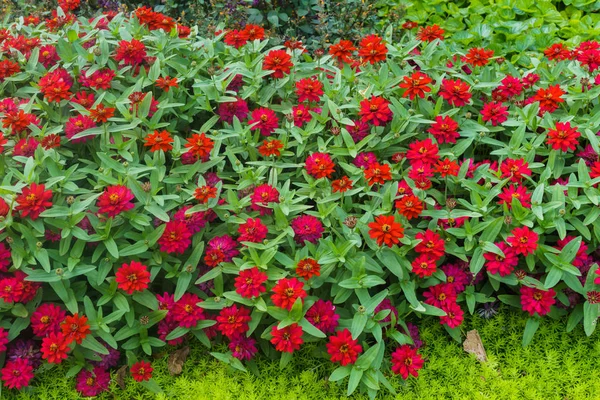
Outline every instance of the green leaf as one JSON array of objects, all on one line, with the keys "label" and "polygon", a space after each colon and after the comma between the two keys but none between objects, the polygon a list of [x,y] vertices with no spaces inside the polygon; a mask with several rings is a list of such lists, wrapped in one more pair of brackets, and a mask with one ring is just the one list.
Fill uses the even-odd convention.
[{"label": "green leaf", "polygon": [[530,343],[533,338],[534,335],[538,328],[540,323],[540,319],[536,317],[530,317],[527,321],[523,335],[522,346],[525,347]]}]

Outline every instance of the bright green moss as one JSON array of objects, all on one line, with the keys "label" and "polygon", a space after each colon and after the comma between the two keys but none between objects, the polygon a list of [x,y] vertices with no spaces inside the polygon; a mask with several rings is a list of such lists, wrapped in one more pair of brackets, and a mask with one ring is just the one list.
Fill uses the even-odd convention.
[{"label": "bright green moss", "polygon": [[[588,339],[579,329],[569,334],[564,332],[564,321],[544,320],[530,346],[521,348],[521,337],[526,319],[521,315],[507,311],[488,321],[475,317],[465,322],[464,329],[478,329],[488,353],[489,363],[482,364],[464,352],[461,345],[451,340],[435,319],[424,320],[421,326],[421,336],[426,345],[421,351],[427,362],[418,379],[411,379],[404,383],[400,378],[392,378],[392,382],[398,391],[397,397],[381,392],[379,399],[542,399],[546,400],[561,399],[577,400],[600,399],[599,363],[600,345],[597,334]],[[256,362],[261,376],[236,371],[210,357],[206,349],[198,345],[193,347],[181,376],[173,377],[168,374],[166,357],[153,362],[155,379],[165,390],[164,394],[154,396],[129,377],[126,382],[126,390],[122,390],[113,381],[110,392],[99,397],[105,399],[161,399],[260,400],[267,399],[290,400],[330,400],[344,398],[345,387],[328,382],[324,379],[332,371],[332,366],[317,348],[308,344],[287,368],[280,372],[278,362],[263,360]],[[34,389],[20,393],[4,390],[2,399],[80,399],[74,388],[74,380],[65,378],[66,369],[59,367],[38,375]],[[364,395],[357,394],[354,399],[367,399]]]}]

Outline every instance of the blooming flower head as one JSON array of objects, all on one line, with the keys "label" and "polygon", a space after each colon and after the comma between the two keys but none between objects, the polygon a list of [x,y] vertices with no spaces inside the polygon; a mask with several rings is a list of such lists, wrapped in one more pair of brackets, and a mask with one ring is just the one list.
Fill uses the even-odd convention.
[{"label": "blooming flower head", "polygon": [[553,289],[543,290],[526,286],[522,286],[520,290],[521,296],[520,298],[523,311],[527,312],[532,316],[536,313],[541,316],[545,315],[549,312],[551,307],[556,301],[555,299],[556,293]]},{"label": "blooming flower head", "polygon": [[191,138],[187,139],[187,143],[183,147],[190,149],[187,151],[199,159],[204,161],[208,160],[210,153],[214,146],[213,140],[209,138],[203,133],[200,134],[194,133]]},{"label": "blooming flower head", "polygon": [[126,65],[137,66],[143,62],[147,54],[145,45],[141,42],[133,38],[130,42],[125,40],[120,41],[116,50],[115,60],[119,62],[122,61]]},{"label": "blooming flower head", "polygon": [[275,347],[276,351],[292,353],[296,350],[299,350],[301,345],[303,342],[302,336],[303,332],[301,327],[295,323],[280,329],[277,328],[277,325],[273,326],[271,331],[272,337],[271,342]]},{"label": "blooming flower head", "polygon": [[512,182],[520,182],[524,176],[530,176],[531,174],[528,164],[524,159],[513,159],[509,158],[504,160],[500,166],[500,170],[502,173],[502,178],[506,178],[510,177]]},{"label": "blooming flower head", "polygon": [[51,333],[56,333],[60,332],[60,323],[66,318],[66,312],[58,306],[52,303],[43,303],[33,312],[30,319],[33,332],[36,336],[44,337]]},{"label": "blooming flower head", "polygon": [[428,253],[421,253],[411,264],[413,273],[422,278],[428,277],[432,275],[437,269],[436,261],[439,259]]},{"label": "blooming flower head", "polygon": [[445,31],[437,25],[433,25],[431,26],[427,26],[419,28],[417,35],[417,39],[423,42],[430,42],[437,39],[442,40],[444,39],[444,35]]},{"label": "blooming flower head", "polygon": [[122,185],[108,186],[106,189],[98,199],[97,204],[99,213],[106,213],[110,217],[114,217],[125,211],[134,208],[134,204],[130,201],[134,199],[132,191],[125,186]]},{"label": "blooming flower head", "polygon": [[364,176],[367,181],[369,185],[379,184],[383,184],[387,181],[392,179],[391,170],[389,164],[380,164],[377,162],[373,162],[369,167],[364,170]]},{"label": "blooming flower head", "polygon": [[69,346],[73,340],[65,336],[61,333],[51,333],[42,339],[41,351],[42,353],[42,358],[47,360],[49,364],[50,363],[60,364],[63,360],[67,358],[67,353],[69,350]]},{"label": "blooming flower head", "polygon": [[455,302],[451,302],[441,307],[446,314],[446,316],[440,317],[440,324],[446,325],[450,328],[455,328],[461,325],[464,319],[464,312],[459,305]]},{"label": "blooming flower head", "polygon": [[441,258],[445,253],[445,242],[438,233],[432,231],[428,229],[427,231],[419,233],[415,235],[415,239],[419,239],[422,241],[415,247],[415,251],[421,254],[429,254],[433,257],[437,259]]},{"label": "blooming flower head", "polygon": [[228,31],[224,38],[224,43],[231,46],[235,47],[236,49],[241,47],[245,45],[249,38],[249,34],[244,30],[234,30],[236,29]]},{"label": "blooming flower head", "polygon": [[393,114],[389,107],[390,102],[382,97],[377,96],[373,96],[369,99],[365,99],[360,102],[360,110],[359,115],[362,119],[362,121],[369,123],[375,126],[384,126],[393,119]]},{"label": "blooming flower head", "polygon": [[326,301],[319,298],[307,311],[305,316],[308,321],[324,333],[333,333],[335,329],[338,325],[338,321],[340,317],[335,311],[335,307],[331,301]]},{"label": "blooming flower head", "polygon": [[441,177],[444,178],[448,176],[458,176],[459,171],[460,167],[455,161],[446,158],[443,160],[438,160],[435,166],[435,171],[440,174]]},{"label": "blooming flower head", "polygon": [[4,386],[10,389],[15,389],[19,390],[29,385],[29,383],[34,376],[33,372],[33,368],[26,359],[16,359],[18,360],[8,361],[6,363],[0,372]]},{"label": "blooming flower head", "polygon": [[574,151],[579,143],[578,139],[581,135],[577,128],[571,127],[570,122],[563,123],[557,122],[555,129],[548,130],[547,143],[555,150],[562,150],[563,152]]},{"label": "blooming flower head", "polygon": [[437,142],[441,144],[445,143],[449,143],[451,144],[456,143],[456,139],[460,137],[460,135],[458,132],[458,123],[448,116],[436,116],[434,124],[428,129],[428,132],[433,135]]},{"label": "blooming flower head", "polygon": [[417,97],[424,98],[426,93],[431,92],[431,88],[428,86],[433,80],[427,75],[421,72],[414,72],[411,76],[407,76],[403,77],[403,82],[398,85],[405,90],[403,97],[408,97],[413,100]]},{"label": "blooming flower head", "polygon": [[571,51],[562,43],[556,43],[545,49],[543,53],[550,61],[556,60],[560,61],[569,59],[571,56]]},{"label": "blooming flower head", "polygon": [[166,152],[172,149],[174,140],[169,132],[165,130],[160,131],[156,130],[154,132],[147,135],[144,139],[145,143],[144,144],[145,147],[149,147],[149,151],[153,152],[163,150],[161,151]]},{"label": "blooming flower head", "polygon": [[432,305],[436,307],[440,308],[456,301],[457,297],[457,294],[453,285],[447,283],[444,283],[431,286],[423,294],[425,298],[425,303]]},{"label": "blooming flower head", "polygon": [[94,367],[92,371],[84,369],[78,374],[77,379],[76,388],[84,397],[93,397],[107,390],[110,382],[110,373],[99,367]]},{"label": "blooming flower head", "polygon": [[283,309],[291,310],[295,302],[298,298],[303,299],[308,295],[303,288],[304,284],[296,278],[281,278],[273,288],[273,294],[271,297],[274,305]]},{"label": "blooming flower head", "polygon": [[456,107],[460,107],[468,104],[470,100],[472,95],[469,91],[470,87],[467,83],[462,81],[459,79],[454,80],[450,79],[443,79],[442,84],[440,88],[439,95],[443,98],[452,106]]},{"label": "blooming flower head", "polygon": [[77,134],[89,129],[96,127],[96,124],[94,120],[88,116],[82,115],[70,118],[65,125],[65,136],[73,143],[82,143],[91,140],[94,136],[85,136],[77,138],[72,138]]},{"label": "blooming flower head", "polygon": [[170,221],[166,223],[166,227],[158,242],[161,251],[168,253],[172,253],[183,254],[191,244],[191,238],[192,234],[188,228],[185,222],[179,221]]},{"label": "blooming flower head", "polygon": [[307,157],[305,165],[306,165],[307,173],[317,179],[324,178],[330,178],[334,171],[335,165],[328,154],[324,153],[313,153]]},{"label": "blooming flower head", "polygon": [[380,216],[375,217],[375,221],[368,224],[369,228],[371,228],[369,232],[369,236],[376,241],[379,246],[385,245],[391,248],[394,244],[398,244],[400,239],[404,237],[404,230],[401,224],[396,222],[393,215],[389,216],[380,215]]},{"label": "blooming flower head", "polygon": [[492,125],[495,126],[504,122],[507,120],[508,112],[508,107],[503,106],[502,103],[496,102],[489,102],[484,105],[481,111],[482,116],[482,120],[486,122],[490,121]]},{"label": "blooming flower head", "polygon": [[409,149],[406,154],[406,157],[411,161],[411,165],[417,162],[432,165],[436,163],[439,159],[439,148],[430,138],[420,141],[416,141],[409,144]]},{"label": "blooming flower head", "polygon": [[220,103],[218,110],[218,114],[221,121],[232,124],[235,116],[240,122],[246,119],[249,111],[248,106],[246,101],[238,97],[237,101]]},{"label": "blooming flower head", "polygon": [[265,33],[264,28],[258,25],[251,24],[247,24],[244,28],[244,30],[248,36],[248,40],[263,40],[265,37]]},{"label": "blooming flower head", "polygon": [[483,48],[470,48],[466,55],[464,57],[464,61],[473,66],[484,66],[488,64],[490,59],[494,54],[494,50],[486,50]]},{"label": "blooming flower head", "polygon": [[320,264],[315,259],[311,258],[304,258],[299,261],[296,267],[296,274],[303,279],[308,280],[314,276],[320,276]]},{"label": "blooming flower head", "polygon": [[331,45],[329,49],[329,54],[340,63],[348,63],[346,64],[352,63],[352,54],[356,49],[351,41],[347,40],[341,40],[336,44]]},{"label": "blooming flower head", "polygon": [[382,38],[376,35],[372,34],[362,39],[359,46],[358,56],[362,58],[363,61],[372,64],[374,64],[381,61],[385,61],[388,51],[386,46]]},{"label": "blooming flower head", "polygon": [[284,50],[271,50],[265,57],[263,63],[263,70],[273,71],[275,72],[271,75],[275,78],[283,78],[285,74],[289,74],[291,71],[291,69],[294,65],[291,60],[291,56]]},{"label": "blooming flower head", "polygon": [[512,207],[512,199],[518,199],[521,204],[523,208],[531,208],[531,194],[527,192],[527,187],[520,185],[509,185],[511,186],[506,186],[502,189],[502,193],[498,195],[499,200],[498,204],[501,205],[506,204],[510,210]]},{"label": "blooming flower head", "polygon": [[266,184],[261,184],[255,188],[251,196],[251,208],[256,211],[260,211],[260,215],[266,215],[272,213],[272,209],[268,208],[269,203],[279,203],[279,194],[278,190],[274,187],[270,185]]},{"label": "blooming flower head", "polygon": [[83,340],[90,332],[90,326],[87,324],[88,320],[85,315],[78,316],[80,314],[76,313],[72,316],[67,316],[64,320],[61,325],[61,330],[63,335],[68,339],[73,340],[80,344]]},{"label": "blooming flower head", "polygon": [[132,261],[128,264],[124,263],[119,269],[116,274],[116,280],[119,289],[123,290],[130,295],[137,291],[142,291],[148,288],[150,281],[150,273],[147,266],[137,261]]},{"label": "blooming flower head", "polygon": [[245,223],[241,224],[238,229],[238,232],[240,235],[237,240],[240,242],[249,242],[258,243],[262,241],[267,237],[268,229],[261,221],[259,218],[254,219],[252,218],[248,218]]},{"label": "blooming flower head", "polygon": [[239,276],[235,278],[234,285],[238,294],[245,298],[251,298],[259,296],[267,290],[264,284],[268,279],[267,275],[259,270],[257,266],[252,268],[240,271]]},{"label": "blooming flower head", "polygon": [[343,176],[342,178],[332,181],[331,186],[332,186],[332,190],[334,193],[337,192],[343,193],[353,188],[353,181],[348,178],[347,176]]},{"label": "blooming flower head", "polygon": [[130,371],[132,378],[136,381],[140,382],[149,380],[152,376],[153,369],[150,363],[142,360],[135,363],[131,366]]},{"label": "blooming flower head", "polygon": [[200,320],[206,319],[202,308],[197,305],[198,303],[202,301],[196,294],[190,293],[185,293],[175,304],[172,310],[174,320],[177,321],[180,327],[188,328],[192,328],[196,326]]},{"label": "blooming flower head", "polygon": [[452,285],[456,293],[460,293],[465,290],[466,286],[471,283],[471,279],[470,272],[465,271],[460,265],[452,264],[446,264],[441,267],[441,269],[444,273],[446,277],[446,282],[451,285]]},{"label": "blooming flower head", "polygon": [[229,348],[232,352],[232,356],[240,360],[250,360],[257,353],[256,342],[253,338],[243,335],[239,335],[232,338],[229,344]]},{"label": "blooming flower head", "polygon": [[408,345],[402,345],[395,350],[391,355],[392,367],[392,371],[396,374],[401,376],[404,380],[408,379],[409,375],[416,377],[418,376],[418,370],[422,368],[424,364],[423,358],[418,354],[416,349]]},{"label": "blooming flower head", "polygon": [[323,84],[315,77],[310,78],[305,78],[300,80],[296,82],[295,87],[296,87],[295,91],[298,97],[299,102],[307,101],[312,102],[319,102],[322,95],[324,94],[323,89]]},{"label": "blooming flower head", "polygon": [[252,119],[248,122],[251,126],[250,130],[259,130],[261,135],[265,136],[269,136],[277,129],[279,124],[279,120],[277,116],[274,111],[266,108],[260,108],[253,111],[251,115]]},{"label": "blooming flower head", "polygon": [[395,206],[400,214],[409,220],[410,220],[419,216],[423,210],[423,202],[417,197],[413,195],[405,195],[400,199],[395,202]]},{"label": "blooming flower head", "polygon": [[21,194],[16,198],[17,206],[15,210],[20,211],[23,218],[29,216],[32,220],[36,220],[43,211],[52,206],[52,191],[46,189],[44,184],[39,184],[33,183],[28,187],[24,187]]},{"label": "blooming flower head", "polygon": [[265,140],[262,145],[258,149],[260,154],[265,157],[275,156],[277,157],[281,156],[280,150],[284,148],[284,146],[282,142],[276,139],[270,140]]},{"label": "blooming flower head", "polygon": [[507,238],[507,241],[515,251],[517,254],[521,254],[525,256],[529,255],[534,253],[538,246],[538,234],[531,230],[526,226],[518,227],[513,229],[511,233],[512,235]]},{"label": "blooming flower head", "polygon": [[199,201],[200,204],[204,204],[208,203],[209,199],[216,198],[217,194],[217,188],[208,185],[204,185],[195,189],[194,194],[194,198]]},{"label": "blooming flower head", "polygon": [[351,365],[355,363],[360,353],[362,353],[362,346],[358,344],[358,340],[352,338],[350,331],[346,328],[331,336],[326,346],[332,362],[339,362],[341,366]]},{"label": "blooming flower head", "polygon": [[295,234],[294,239],[299,244],[304,244],[305,241],[316,243],[321,238],[324,231],[323,225],[319,219],[311,215],[302,215],[293,219],[290,224]]},{"label": "blooming flower head", "polygon": [[488,272],[492,274],[498,274],[501,276],[505,276],[510,275],[518,264],[518,257],[514,249],[505,243],[504,242],[494,243],[504,253],[504,257],[490,252],[484,253],[484,257],[486,260],[485,266]]},{"label": "blooming flower head", "polygon": [[540,104],[540,112],[552,112],[559,108],[559,103],[563,103],[565,100],[561,97],[566,93],[561,90],[560,85],[556,85],[550,85],[547,89],[541,88],[538,90],[533,98],[533,101],[538,101]]},{"label": "blooming flower head", "polygon": [[250,312],[248,308],[242,306],[238,308],[235,304],[231,306],[223,308],[217,317],[217,329],[225,336],[229,338],[233,338],[237,336],[243,335],[248,331],[249,327],[248,323],[251,321]]}]

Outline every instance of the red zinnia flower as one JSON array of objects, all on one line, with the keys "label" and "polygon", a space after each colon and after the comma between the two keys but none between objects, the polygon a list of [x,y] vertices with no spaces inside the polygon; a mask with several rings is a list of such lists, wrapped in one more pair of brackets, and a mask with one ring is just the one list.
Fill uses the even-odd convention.
[{"label": "red zinnia flower", "polygon": [[22,192],[16,199],[18,205],[15,210],[21,211],[21,217],[29,216],[32,220],[36,220],[43,211],[52,206],[52,190],[45,190],[45,185],[43,184],[39,185],[33,182],[29,187],[22,188]]},{"label": "red zinnia flower", "polygon": [[251,125],[251,130],[256,130],[258,129],[263,136],[269,136],[277,129],[279,124],[279,120],[275,112],[269,109],[265,108],[260,108],[253,111],[251,115],[251,119],[248,124]]},{"label": "red zinnia flower", "polygon": [[138,382],[147,381],[151,379],[153,370],[150,363],[142,360],[133,364],[130,369],[130,372],[133,379]]},{"label": "red zinnia flower", "polygon": [[99,366],[95,366],[92,371],[84,369],[78,374],[77,379],[76,388],[84,397],[94,397],[107,390],[110,382],[110,374]]},{"label": "red zinnia flower", "polygon": [[510,75],[508,75],[501,81],[502,85],[497,88],[505,97],[510,98],[521,94],[523,89],[523,85],[519,79]]},{"label": "red zinnia flower", "polygon": [[324,231],[323,225],[319,219],[311,215],[302,215],[293,219],[290,224],[295,234],[294,238],[297,244],[304,244],[305,241],[316,243],[321,238]]},{"label": "red zinnia flower", "polygon": [[165,91],[165,92],[169,92],[170,88],[172,87],[176,88],[180,86],[178,86],[177,78],[171,78],[167,76],[163,78],[162,77],[157,79],[155,85],[159,88]]},{"label": "red zinnia flower", "polygon": [[175,304],[172,310],[174,319],[180,327],[188,328],[192,328],[196,326],[200,320],[204,320],[205,316],[202,308],[197,305],[198,303],[202,301],[196,294],[190,293],[185,293]]},{"label": "red zinnia flower", "polygon": [[578,139],[581,135],[577,128],[571,127],[570,122],[563,123],[559,122],[556,125],[555,129],[551,129],[548,131],[547,142],[555,150],[562,150],[563,152],[572,151],[576,149],[578,143]]},{"label": "red zinnia flower", "polygon": [[482,120],[486,122],[490,121],[494,127],[495,126],[504,122],[507,120],[508,112],[508,107],[502,106],[502,104],[498,102],[490,102],[486,103],[481,111],[482,116]]},{"label": "red zinnia flower", "polygon": [[521,185],[509,185],[511,186],[504,187],[501,194],[498,195],[499,200],[498,204],[502,205],[506,203],[509,209],[513,208],[511,204],[513,198],[518,199],[524,208],[531,208],[531,204],[530,202],[531,198],[531,194],[527,192],[527,188]]},{"label": "red zinnia flower", "polygon": [[80,314],[76,313],[72,316],[67,316],[61,325],[62,333],[67,339],[76,341],[77,344],[81,344],[83,340],[90,332],[90,327],[87,323],[88,319],[85,315],[78,316]]},{"label": "red zinnia flower", "polygon": [[150,147],[149,151],[153,152],[161,150],[165,152],[172,149],[174,140],[169,132],[165,130],[160,131],[156,130],[154,132],[147,135],[144,140],[145,141],[144,146],[146,147]]},{"label": "red zinnia flower", "polygon": [[107,213],[108,217],[114,217],[123,212],[134,208],[134,204],[130,201],[134,199],[133,192],[125,186],[119,185],[106,187],[106,189],[98,199],[97,204],[99,213]]},{"label": "red zinnia flower", "polygon": [[311,277],[316,276],[320,276],[320,264],[315,259],[311,258],[304,258],[299,261],[296,268],[296,274],[300,277],[308,281]]},{"label": "red zinnia flower", "polygon": [[252,268],[240,271],[239,276],[235,278],[234,285],[238,294],[245,298],[251,298],[260,296],[260,294],[266,292],[266,287],[263,285],[268,279],[267,275],[259,270],[257,266]]},{"label": "red zinnia flower", "polygon": [[369,185],[373,185],[377,183],[383,184],[387,181],[392,179],[390,167],[388,164],[380,164],[377,162],[373,162],[368,168],[364,170],[364,176],[367,181]]},{"label": "red zinnia flower", "polygon": [[238,229],[238,232],[240,235],[237,240],[240,242],[249,242],[258,243],[262,241],[267,237],[268,231],[267,226],[263,224],[259,218],[254,219],[252,218],[248,218],[245,223],[241,224]]},{"label": "red zinnia flower", "polygon": [[455,107],[460,107],[468,104],[470,100],[472,95],[469,91],[471,87],[466,83],[458,79],[454,80],[448,79],[443,79],[441,87],[439,91],[439,95],[447,101],[451,105]]},{"label": "red zinnia flower", "polygon": [[435,285],[429,287],[423,294],[426,299],[424,303],[432,305],[439,308],[443,307],[451,303],[455,303],[457,298],[457,294],[453,285],[449,283],[444,283]]},{"label": "red zinnia flower", "polygon": [[200,202],[202,204],[207,204],[210,199],[215,198],[216,198],[217,194],[217,188],[210,186],[205,185],[200,187],[196,188],[194,194],[194,198]]},{"label": "red zinnia flower", "polygon": [[440,322],[442,325],[446,325],[450,328],[455,328],[461,325],[464,319],[464,312],[459,305],[455,302],[444,305],[442,308],[443,311],[446,312],[446,316],[440,317]]},{"label": "red zinnia flower", "polygon": [[534,253],[538,246],[538,234],[531,230],[526,226],[519,228],[514,228],[510,233],[514,236],[507,237],[507,241],[512,247],[515,250],[516,254],[521,254],[525,256],[529,255]]},{"label": "red zinnia flower", "polygon": [[69,349],[69,345],[73,340],[64,336],[63,334],[59,333],[51,333],[42,339],[41,351],[42,353],[42,358],[47,360],[49,364],[50,363],[60,364],[63,360],[67,358],[67,352]]},{"label": "red zinnia flower", "polygon": [[301,102],[305,101],[314,102],[320,102],[320,96],[324,94],[323,89],[323,84],[315,77],[311,78],[305,78],[300,80],[295,84],[296,88],[296,93],[298,96],[298,101]]},{"label": "red zinnia flower", "polygon": [[302,336],[303,332],[301,327],[295,323],[281,329],[277,329],[277,325],[273,326],[271,332],[272,336],[271,342],[275,347],[276,351],[292,353],[296,350],[299,350],[301,345],[303,342]]},{"label": "red zinnia flower", "polygon": [[340,40],[337,44],[331,45],[329,50],[329,54],[333,56],[338,62],[348,63],[352,63],[352,54],[356,49],[350,40]]},{"label": "red zinnia flower", "polygon": [[359,115],[365,123],[366,122],[371,123],[376,126],[383,126],[393,119],[393,114],[389,107],[390,102],[382,97],[376,96],[372,96],[371,99],[365,99],[360,102],[361,109]]},{"label": "red zinnia flower", "polygon": [[325,301],[319,298],[307,311],[305,316],[308,321],[324,333],[333,333],[335,329],[338,325],[340,316],[335,313],[335,307],[331,301]]},{"label": "red zinnia flower", "polygon": [[248,40],[260,40],[264,39],[265,35],[265,33],[264,29],[260,26],[252,24],[246,24],[244,30],[248,36]]},{"label": "red zinnia flower", "polygon": [[274,156],[278,157],[281,156],[280,150],[284,148],[284,146],[282,142],[276,139],[271,140],[265,140],[262,145],[258,149],[260,154],[265,157]]},{"label": "red zinnia flower", "polygon": [[33,371],[33,367],[26,358],[19,358],[18,359],[7,361],[1,372],[1,378],[4,383],[4,386],[10,389],[15,389],[19,390],[29,385],[29,383],[34,376]]},{"label": "red zinnia flower", "polygon": [[116,281],[118,285],[118,288],[123,290],[130,295],[135,291],[142,291],[148,288],[151,274],[148,270],[148,267],[140,262],[134,261],[129,264],[123,263],[116,273]]},{"label": "red zinnia flower", "polygon": [[544,50],[544,54],[550,61],[555,60],[568,60],[571,56],[571,51],[562,43],[555,43],[548,48]]},{"label": "red zinnia flower", "polygon": [[263,70],[269,70],[275,72],[271,75],[275,78],[283,78],[284,74],[290,74],[291,69],[294,65],[291,61],[291,56],[284,50],[271,50],[265,57],[263,63]]},{"label": "red zinnia flower", "polygon": [[495,245],[504,253],[504,257],[494,253],[484,253],[484,257],[487,261],[485,265],[488,272],[492,274],[499,274],[501,277],[510,275],[518,264],[518,257],[513,248],[503,242],[495,243]]},{"label": "red zinnia flower", "polygon": [[551,307],[556,301],[555,299],[556,293],[553,289],[543,290],[526,286],[522,286],[520,290],[521,296],[521,303],[523,311],[528,312],[532,317],[536,312],[541,316],[545,315],[549,312]]},{"label": "red zinnia flower", "polygon": [[416,96],[423,98],[425,97],[425,93],[429,93],[432,89],[428,86],[433,80],[427,75],[423,73],[419,72],[414,72],[410,77],[406,76],[403,78],[404,82],[400,83],[399,87],[406,89],[402,97],[410,97],[411,100],[414,100]]},{"label": "red zinnia flower", "polygon": [[422,254],[429,254],[433,257],[437,259],[441,258],[445,252],[445,242],[439,234],[428,229],[427,231],[419,233],[415,235],[415,239],[419,239],[422,241],[415,246],[415,251]]},{"label": "red zinnia flower", "polygon": [[459,166],[456,161],[452,161],[447,158],[443,160],[439,160],[435,166],[435,171],[441,175],[441,177],[454,176],[458,176]]},{"label": "red zinnia flower", "polygon": [[353,188],[353,181],[348,178],[347,176],[343,176],[342,178],[332,181],[332,190],[334,193],[337,192],[343,193]]},{"label": "red zinnia flower", "polygon": [[87,135],[82,137],[76,138],[72,138],[77,134],[97,126],[94,120],[88,116],[80,115],[78,116],[69,118],[69,119],[65,125],[65,136],[73,143],[82,143],[90,140],[95,136],[91,135]]},{"label": "red zinnia flower", "polygon": [[380,247],[384,244],[391,248],[394,244],[398,244],[400,239],[404,237],[404,229],[400,223],[395,222],[394,216],[387,216],[382,215],[375,217],[375,222],[369,223],[368,226],[370,228],[369,235],[373,240],[374,238]]},{"label": "red zinnia flower", "polygon": [[436,163],[439,158],[438,151],[439,153],[439,148],[431,139],[427,138],[427,139],[420,141],[416,141],[410,144],[409,145],[409,149],[406,154],[406,156],[411,162],[413,164],[418,161],[422,162],[423,164],[427,164],[431,165]]},{"label": "red zinnia flower", "polygon": [[362,58],[364,62],[369,62],[370,64],[374,64],[381,61],[384,61],[388,52],[386,45],[383,43],[383,39],[376,35],[372,34],[367,36],[360,41],[359,47],[358,56]]},{"label": "red zinnia flower", "polygon": [[553,112],[559,107],[559,103],[563,103],[565,101],[561,96],[566,93],[562,91],[559,85],[549,86],[547,89],[540,88],[533,97],[533,101],[538,101],[540,104],[540,112]]},{"label": "red zinnia flower", "polygon": [[314,153],[307,157],[305,164],[306,169],[309,175],[310,175],[317,179],[324,178],[330,178],[335,170],[335,165],[332,161],[329,155],[325,153]]},{"label": "red zinnia flower", "polygon": [[98,104],[98,105],[95,109],[90,109],[90,115],[94,120],[97,123],[105,123],[109,120],[108,119],[113,117],[114,115],[115,108],[107,108],[102,104]]},{"label": "red zinnia flower", "polygon": [[249,38],[249,33],[244,30],[231,30],[225,35],[224,39],[224,43],[225,43],[236,48],[240,48],[246,44]]},{"label": "red zinnia flower", "polygon": [[460,137],[460,135],[457,130],[458,130],[458,123],[448,116],[435,116],[435,122],[427,131],[434,136],[437,142],[441,144],[446,143],[456,143],[456,139]]},{"label": "red zinnia flower", "polygon": [[220,103],[218,110],[218,114],[221,121],[232,124],[235,116],[240,122],[246,119],[249,111],[248,106],[246,101],[240,98],[235,101],[227,102]]},{"label": "red zinnia flower", "polygon": [[216,319],[218,323],[217,328],[224,335],[231,339],[237,336],[245,334],[250,329],[248,324],[251,320],[249,308],[243,307],[238,308],[235,304],[233,305],[222,309],[219,315]]},{"label": "red zinnia flower", "polygon": [[170,221],[166,223],[166,227],[158,242],[161,251],[168,253],[174,253],[183,254],[191,244],[191,238],[192,234],[189,230],[185,222],[179,221]]},{"label": "red zinnia flower", "polygon": [[409,220],[410,220],[419,216],[423,210],[423,204],[417,196],[411,195],[405,195],[400,199],[396,201],[395,206],[400,214]]},{"label": "red zinnia flower", "polygon": [[437,269],[436,261],[439,259],[428,253],[423,253],[418,256],[411,264],[413,273],[422,278],[424,278],[432,275]]},{"label": "red zinnia flower", "polygon": [[350,331],[346,328],[342,330],[335,333],[337,334],[329,337],[329,342],[326,344],[327,350],[331,357],[331,362],[339,362],[341,366],[351,365],[355,363],[359,355],[362,351],[362,346],[358,344],[358,340],[352,338]]},{"label": "red zinnia flower", "polygon": [[538,74],[531,73],[526,75],[522,78],[523,87],[528,88],[532,87],[532,86],[540,80],[540,78]]},{"label": "red zinnia flower", "polygon": [[274,305],[284,309],[291,310],[297,298],[304,299],[307,295],[303,288],[304,284],[296,278],[281,278],[272,289],[274,294],[271,297]]},{"label": "red zinnia flower", "polygon": [[416,38],[421,41],[426,42],[424,41],[430,42],[436,39],[443,40],[445,31],[437,25],[428,26],[422,27],[418,30]]},{"label": "red zinnia flower", "polygon": [[502,173],[502,178],[510,177],[512,182],[520,182],[523,178],[523,176],[531,176],[531,171],[528,166],[528,163],[523,159],[513,159],[509,158],[504,160],[500,166],[500,169]]},{"label": "red zinnia flower", "polygon": [[204,161],[209,159],[210,152],[214,146],[214,142],[203,133],[200,134],[194,133],[191,138],[187,139],[187,143],[183,146],[189,149],[189,153],[190,152],[199,159]]},{"label": "red zinnia flower", "polygon": [[66,312],[57,305],[50,303],[44,303],[46,304],[41,304],[31,316],[31,326],[34,334],[40,337],[44,337],[52,333],[60,333],[60,323],[66,318]]},{"label": "red zinnia flower", "polygon": [[486,50],[483,48],[471,48],[464,57],[464,61],[471,65],[476,66],[484,66],[488,64],[490,59],[494,54],[494,50]]},{"label": "red zinnia flower", "polygon": [[408,345],[402,345],[395,350],[391,355],[392,365],[392,370],[395,374],[400,375],[404,380],[408,379],[409,375],[416,377],[418,376],[418,370],[422,368],[424,364],[423,358],[417,353],[417,349]]},{"label": "red zinnia flower", "polygon": [[272,210],[266,207],[271,203],[279,203],[279,193],[277,189],[267,184],[261,184],[255,188],[253,193],[251,196],[251,208],[256,211],[260,211],[260,215],[271,214]]},{"label": "red zinnia flower", "polygon": [[137,66],[143,62],[147,54],[145,45],[141,42],[135,39],[130,40],[132,41],[121,40],[116,50],[115,60],[118,62],[123,61],[127,65]]}]

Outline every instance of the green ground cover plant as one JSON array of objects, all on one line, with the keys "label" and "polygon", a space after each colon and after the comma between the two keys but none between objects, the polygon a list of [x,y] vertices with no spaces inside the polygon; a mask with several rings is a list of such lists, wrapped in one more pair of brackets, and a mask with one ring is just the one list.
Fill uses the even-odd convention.
[{"label": "green ground cover plant", "polygon": [[214,32],[200,32],[146,6],[129,13],[110,11],[92,18],[77,14],[79,0],[60,0],[60,7],[44,18],[34,14],[8,21],[0,31],[0,343],[3,390],[13,393],[36,385],[36,375],[59,367],[81,395],[94,396],[106,392],[117,369],[154,395],[165,391],[154,375],[154,356],[190,340],[200,342],[214,358],[242,373],[261,373],[256,358],[275,361],[283,371],[303,349],[320,362],[328,360],[328,382],[340,382],[346,394],[374,398],[380,393],[399,394],[398,378],[411,382],[436,362],[425,355],[416,323],[432,317],[455,342],[462,342],[464,318],[497,302],[528,314],[520,344],[529,346],[546,318],[561,319],[564,332],[581,329],[591,337],[599,314],[600,153],[600,43],[592,40],[574,44],[556,41],[538,50],[505,53],[452,40],[442,26],[409,23],[355,40],[339,39],[326,48],[310,51],[298,40],[270,41],[261,25],[217,26]]}]

